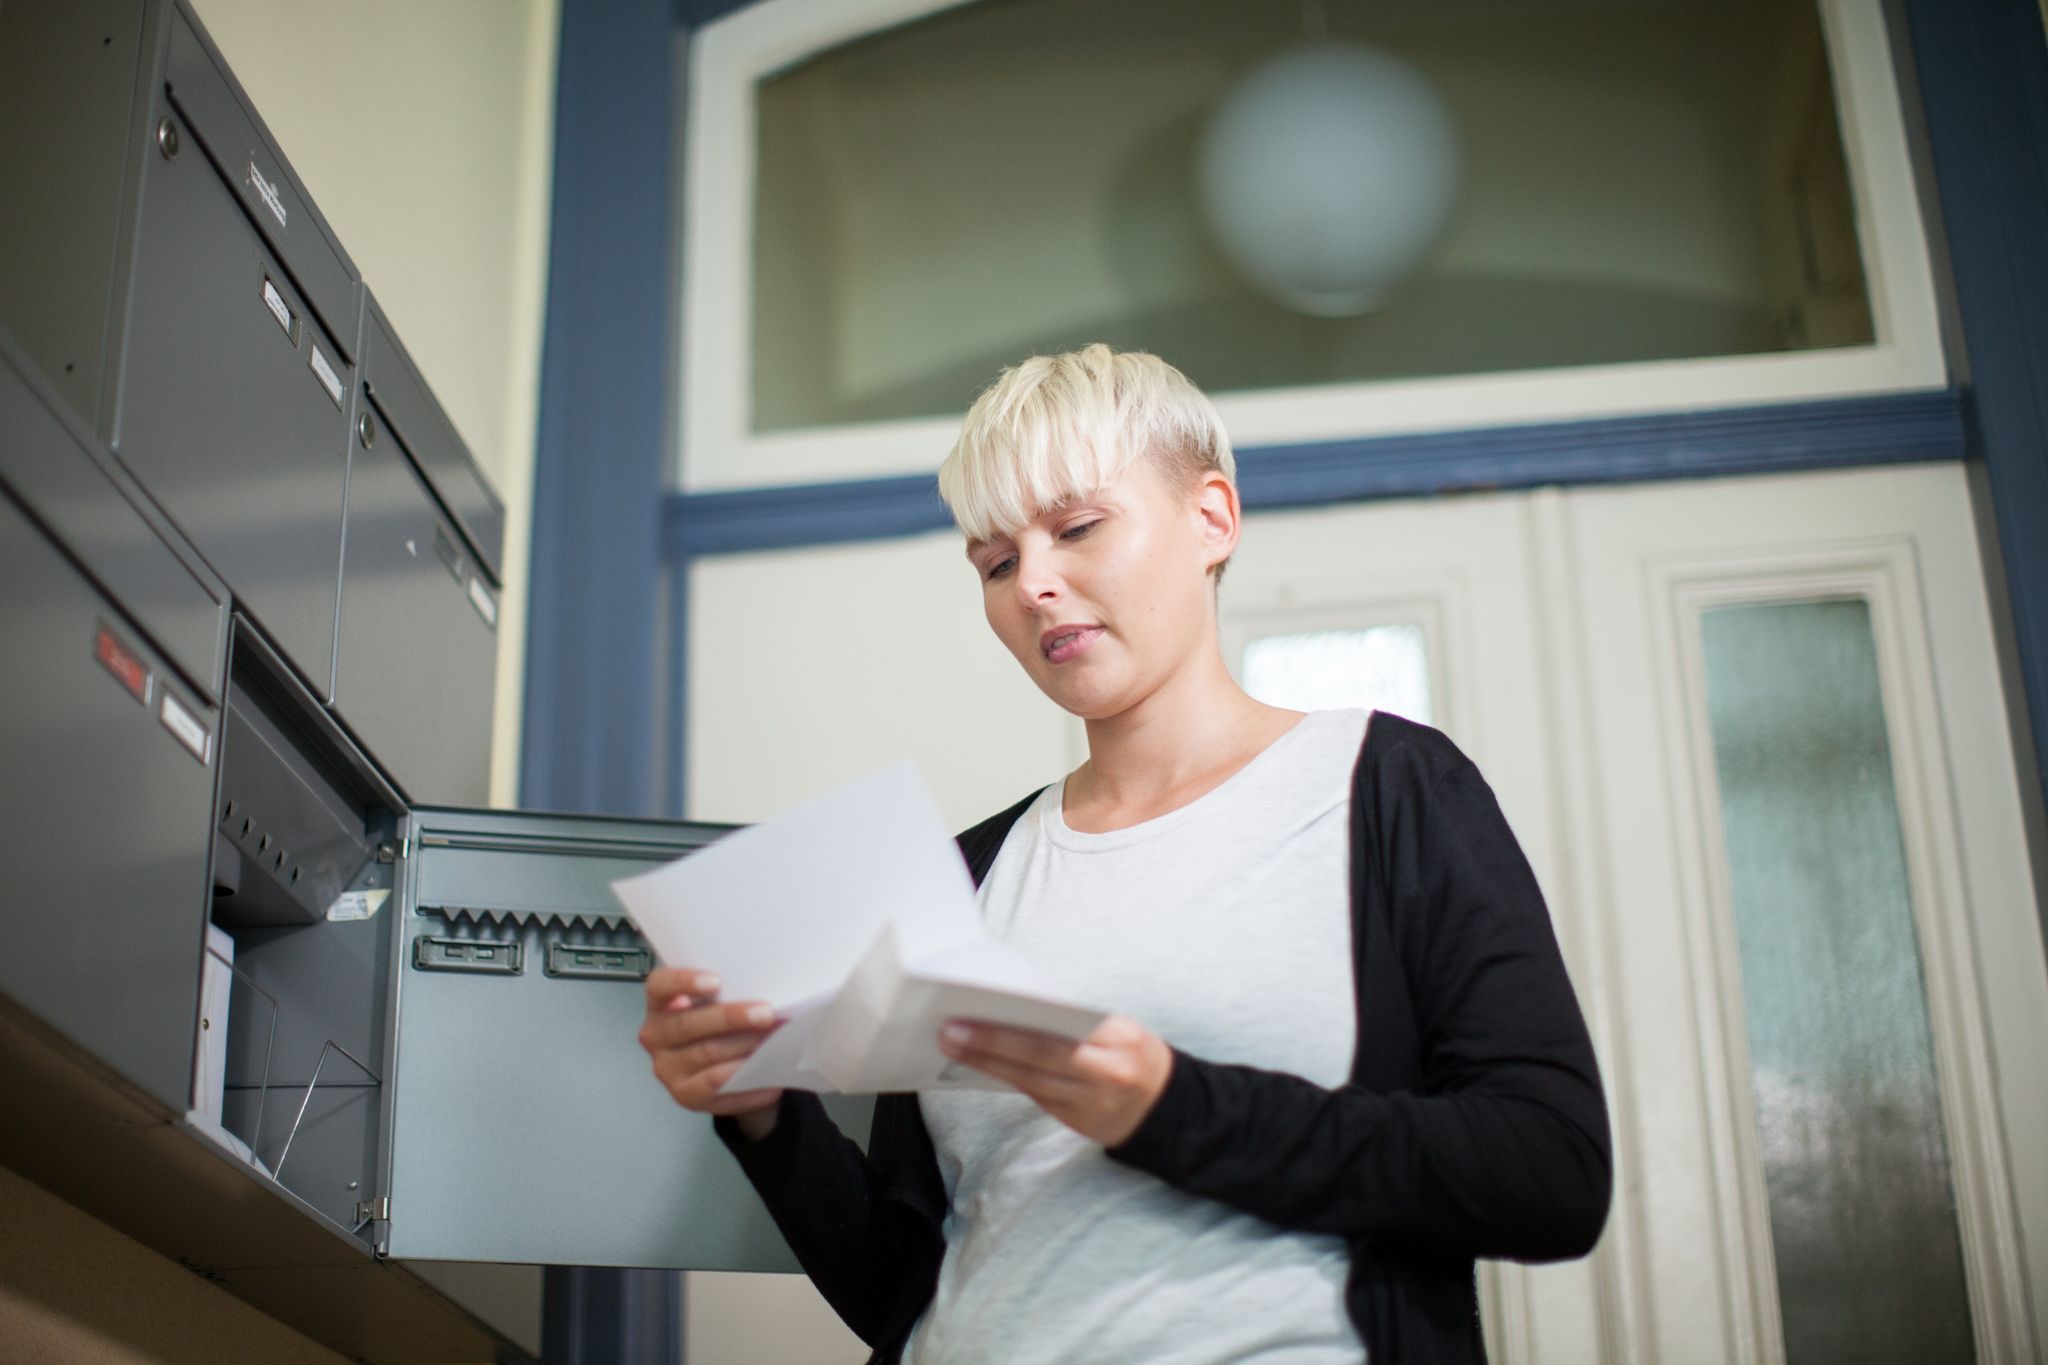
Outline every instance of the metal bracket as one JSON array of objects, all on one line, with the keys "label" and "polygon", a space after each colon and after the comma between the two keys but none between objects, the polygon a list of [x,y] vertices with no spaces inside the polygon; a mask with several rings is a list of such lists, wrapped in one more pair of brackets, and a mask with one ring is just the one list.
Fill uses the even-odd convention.
[{"label": "metal bracket", "polygon": [[414,940],[413,963],[414,969],[516,975],[523,973],[523,949],[519,940],[493,940],[422,937]]},{"label": "metal bracket", "polygon": [[372,1200],[358,1201],[355,1207],[355,1213],[358,1227],[371,1221],[390,1221],[390,1200],[387,1195]]},{"label": "metal bracket", "polygon": [[643,981],[651,970],[654,961],[651,951],[645,947],[619,948],[563,942],[551,942],[546,945],[545,973],[552,977]]}]

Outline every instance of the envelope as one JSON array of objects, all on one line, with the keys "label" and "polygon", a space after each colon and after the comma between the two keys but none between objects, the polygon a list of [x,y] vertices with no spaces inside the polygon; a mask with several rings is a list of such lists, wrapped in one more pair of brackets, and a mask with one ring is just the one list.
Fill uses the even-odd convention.
[{"label": "envelope", "polygon": [[1107,1012],[1068,1001],[1045,975],[984,928],[965,864],[915,766],[905,762],[876,772],[660,868],[613,883],[615,894],[663,962],[716,972],[724,1000],[767,1000],[782,1023],[724,1087],[727,1092],[780,1086],[852,1094],[935,1088],[1006,1088],[998,1081],[953,1062],[937,1049],[937,1031],[951,1018],[983,1020],[1079,1039],[1091,1032]]}]

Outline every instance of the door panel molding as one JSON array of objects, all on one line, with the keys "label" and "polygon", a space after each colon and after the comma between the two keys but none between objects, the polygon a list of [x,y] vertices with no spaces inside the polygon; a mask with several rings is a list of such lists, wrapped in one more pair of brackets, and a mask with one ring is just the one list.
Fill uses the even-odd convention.
[{"label": "door panel molding", "polygon": [[[1622,1180],[1615,1225],[1643,1238],[1626,1269],[1640,1274],[1615,1317],[1644,1320],[1631,1357],[1778,1362],[1784,1357],[1711,736],[1708,731],[1699,614],[1713,606],[1856,596],[1869,604],[1911,906],[1979,1360],[2035,1359],[2040,1273],[2044,1180],[2012,1163],[2040,1147],[2044,1111],[2038,1067],[1999,1068],[1997,1057],[2036,1054],[2048,1027],[2010,750],[2001,739],[2003,710],[1962,467],[1942,465],[1653,489],[1584,490],[1562,495],[1568,565],[1559,571],[1586,633],[1600,809],[1613,904],[1589,921],[1611,939],[1588,956],[1602,964],[1600,1028],[1625,1026],[1614,1085],[1620,1163],[1651,1162]],[[1707,1343],[1692,1303],[1711,1290],[1727,1340]],[[1665,818],[1629,814],[1647,781],[1664,787]],[[1708,1240],[1705,1250],[1672,1234],[1688,1226]],[[1690,1166],[1700,1192],[1689,1197],[1679,1177]],[[1644,1029],[1661,1007],[1673,1029]],[[1676,1012],[1657,997],[1683,991]]]}]

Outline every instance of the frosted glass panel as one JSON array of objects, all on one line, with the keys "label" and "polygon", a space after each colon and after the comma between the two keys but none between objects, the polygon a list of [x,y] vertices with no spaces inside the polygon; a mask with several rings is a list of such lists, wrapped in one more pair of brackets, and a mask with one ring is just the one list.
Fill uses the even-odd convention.
[{"label": "frosted glass panel", "polygon": [[1317,631],[1264,637],[1253,641],[1244,652],[1243,683],[1249,694],[1268,704],[1301,710],[1357,707],[1386,710],[1423,723],[1432,723],[1426,642],[1421,628],[1410,625],[1383,625],[1364,629]]},{"label": "frosted glass panel", "polygon": [[1789,1365],[1973,1360],[1972,1332],[1868,606],[1861,599],[1728,607],[1705,612],[1702,623],[1710,720],[1719,782],[1772,1239]]},{"label": "frosted glass panel", "polygon": [[[1262,289],[1227,253],[1199,190],[1205,128],[1257,65],[1303,41],[1302,5],[1231,0],[982,0],[871,34],[775,73],[757,87],[750,417],[756,433],[961,413],[1000,369],[1030,353],[1102,342],[1164,354],[1211,393],[1861,345],[1875,335],[1827,53],[1814,0],[1545,0],[1541,3],[1337,0],[1318,5],[1332,41],[1361,43],[1403,62],[1436,91],[1456,124],[1463,183],[1436,249],[1380,305],[1342,317],[1302,311]],[[1325,198],[1309,180],[1301,204]]]}]

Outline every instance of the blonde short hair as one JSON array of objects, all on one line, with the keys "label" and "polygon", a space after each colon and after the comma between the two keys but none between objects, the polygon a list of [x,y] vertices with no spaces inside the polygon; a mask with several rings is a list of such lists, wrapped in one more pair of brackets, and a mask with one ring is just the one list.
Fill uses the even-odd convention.
[{"label": "blonde short hair", "polygon": [[938,472],[940,494],[966,538],[977,543],[1016,532],[1049,508],[1089,497],[1116,480],[1141,457],[1151,456],[1190,484],[1211,470],[1235,481],[1235,462],[1228,437],[1213,403],[1176,368],[1145,352],[1118,352],[1100,343],[1064,354],[1032,357],[1005,371],[970,407],[959,439]]}]

